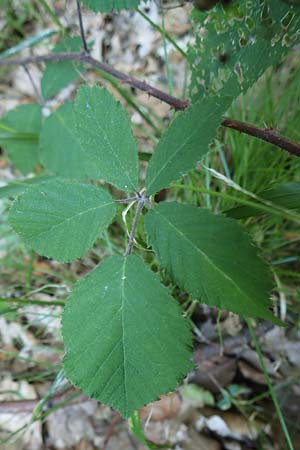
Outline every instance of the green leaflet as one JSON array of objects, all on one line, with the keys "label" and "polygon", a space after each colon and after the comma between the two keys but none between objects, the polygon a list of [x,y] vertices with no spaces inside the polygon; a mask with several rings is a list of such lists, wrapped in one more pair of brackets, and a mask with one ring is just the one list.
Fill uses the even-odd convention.
[{"label": "green leaflet", "polygon": [[5,198],[14,197],[23,192],[27,189],[31,187],[35,187],[35,185],[47,181],[49,181],[55,177],[47,174],[43,174],[41,175],[30,178],[24,179],[17,179],[8,183],[5,185],[0,187],[0,199]]},{"label": "green leaflet", "polygon": [[219,98],[215,97],[201,100],[201,101],[191,106],[185,111],[177,115],[161,139],[149,163],[146,179],[147,194],[151,195],[175,181],[188,171],[194,168],[197,163],[202,159],[209,150],[209,145],[215,136],[218,127],[220,126],[223,116],[233,100],[229,97]]},{"label": "green leaflet", "polygon": [[258,257],[256,249],[240,225],[233,220],[212,214],[210,211],[190,205],[163,202],[147,213],[145,220],[145,226],[149,241],[158,256],[161,267],[166,268],[176,283],[194,297],[207,304],[222,309],[226,309],[245,316],[260,317],[278,323],[282,323],[269,312],[269,295],[272,288],[272,277],[267,265]]},{"label": "green leaflet", "polygon": [[119,11],[123,9],[134,9],[139,5],[140,1],[141,0],[81,0],[82,3],[89,8],[95,11],[96,12],[110,12],[113,10]]},{"label": "green leaflet", "polygon": [[38,148],[39,136],[42,119],[42,114],[40,105],[34,104],[24,104],[8,112],[0,121],[0,144],[6,151],[13,164],[24,174],[29,174],[39,162],[38,153]]},{"label": "green leaflet", "polygon": [[104,189],[86,184],[56,180],[49,182],[41,183],[39,186],[29,189],[14,202],[9,214],[9,222],[13,229],[21,236],[25,243],[31,246],[39,254],[61,261],[71,261],[84,255],[92,246],[96,238],[111,222],[114,216],[116,209],[112,198]]},{"label": "green leaflet", "polygon": [[[300,211],[300,182],[292,182],[280,184],[270,189],[264,191],[257,194],[257,196],[277,206],[287,209]],[[240,219],[260,215],[265,213],[260,209],[256,209],[255,207],[245,206],[238,206],[224,212],[228,216],[236,219]]]},{"label": "green leaflet", "polygon": [[255,0],[250,2],[245,0],[231,2],[231,4],[224,8],[220,4],[206,14],[196,10],[193,13],[196,27],[196,44],[189,47],[188,56],[192,71],[190,90],[193,102],[207,95],[228,95],[236,97],[242,92],[246,92],[265,71],[269,66],[279,63],[288,52],[291,46],[297,44],[300,40],[299,28],[300,24],[300,6],[292,5],[280,0]]},{"label": "green leaflet", "polygon": [[105,89],[95,86],[79,88],[74,108],[77,126],[77,135],[80,142],[89,161],[93,162],[98,172],[98,177],[126,192],[132,192],[137,190],[138,180],[138,161],[137,146],[132,134],[129,118],[123,109],[120,103],[116,101],[113,95]]},{"label": "green leaflet", "polygon": [[99,164],[93,156],[84,149],[77,135],[75,116],[73,109],[73,102],[69,102],[64,104],[59,108],[44,121],[40,137],[40,153],[41,161],[48,170],[63,177],[81,179],[87,178],[94,179],[99,179]]},{"label": "green leaflet", "polygon": [[[47,62],[45,70],[41,82],[41,90],[44,99],[49,99],[60,90],[65,87],[71,82],[77,79],[83,66],[73,61],[61,61],[59,62]],[[53,53],[59,53],[66,52],[71,53],[80,51],[82,45],[80,37],[74,37],[66,36],[60,41],[58,45],[53,48]]]},{"label": "green leaflet", "polygon": [[76,284],[65,308],[62,323],[66,354],[63,362],[66,375],[74,385],[80,388],[88,395],[118,410],[124,417],[128,417],[137,409],[148,403],[157,399],[159,395],[174,389],[182,378],[192,369],[191,356],[192,337],[187,320],[183,318],[179,307],[154,273],[150,271],[142,260],[134,255],[128,257],[116,256],[109,257],[91,273]]}]

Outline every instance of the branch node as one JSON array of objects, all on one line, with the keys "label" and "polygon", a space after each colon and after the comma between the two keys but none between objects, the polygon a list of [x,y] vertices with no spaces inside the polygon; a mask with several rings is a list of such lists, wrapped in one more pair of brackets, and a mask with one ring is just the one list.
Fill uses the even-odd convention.
[{"label": "branch node", "polygon": [[149,199],[147,196],[145,189],[144,191],[138,192],[137,193],[137,206],[135,214],[131,231],[129,237],[128,245],[124,254],[125,258],[131,254],[134,244],[135,240],[135,236],[137,228],[139,217],[145,204],[148,203]]}]

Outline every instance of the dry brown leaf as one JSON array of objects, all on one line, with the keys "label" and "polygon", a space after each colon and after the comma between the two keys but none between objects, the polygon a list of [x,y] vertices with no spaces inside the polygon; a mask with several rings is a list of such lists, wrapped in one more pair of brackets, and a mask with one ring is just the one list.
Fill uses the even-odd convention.
[{"label": "dry brown leaf", "polygon": [[209,359],[203,359],[200,352],[196,351],[194,357],[195,361],[197,364],[197,369],[193,373],[189,379],[191,381],[215,393],[219,392],[221,388],[228,386],[232,381],[235,376],[237,368],[237,364],[235,358],[231,358],[226,356],[221,356],[217,355]]},{"label": "dry brown leaf", "polygon": [[151,421],[160,421],[176,417],[181,405],[181,400],[179,394],[175,392],[175,393],[169,395],[165,395],[161,396],[160,400],[159,400],[148,405],[142,409],[140,414],[142,420],[147,420],[148,417],[150,417]]},{"label": "dry brown leaf", "polygon": [[258,384],[263,385],[267,385],[266,380],[263,373],[257,370],[257,369],[250,365],[246,362],[242,360],[238,362],[238,367],[244,378]]}]

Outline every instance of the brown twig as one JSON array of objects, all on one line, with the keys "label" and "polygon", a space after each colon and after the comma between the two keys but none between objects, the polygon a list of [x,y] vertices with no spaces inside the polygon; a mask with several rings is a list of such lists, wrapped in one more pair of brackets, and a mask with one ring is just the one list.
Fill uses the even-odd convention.
[{"label": "brown twig", "polygon": [[113,435],[114,432],[116,427],[121,420],[121,417],[119,413],[117,412],[115,412],[111,422],[106,433],[106,434],[103,445],[103,450],[106,450],[108,445],[109,441]]},{"label": "brown twig", "polygon": [[84,63],[96,68],[112,76],[120,81],[121,83],[126,84],[132,87],[145,92],[150,96],[154,97],[169,105],[177,110],[183,110],[189,106],[189,101],[178,99],[152,86],[145,81],[141,81],[133,77],[131,77],[119,71],[108,64],[99,61],[84,52],[79,52],[69,53],[63,52],[60,53],[29,57],[21,59],[16,58],[6,59],[0,59],[0,66],[11,65],[24,65],[33,63],[34,64],[42,62],[75,61],[79,63]]},{"label": "brown twig", "polygon": [[[67,61],[76,61],[79,63],[84,63],[101,70],[117,79],[122,83],[147,93],[149,95],[169,105],[176,110],[185,110],[190,104],[188,100],[182,100],[170,95],[165,92],[160,90],[145,82],[129,76],[118,70],[108,64],[99,61],[85,52],[49,54],[40,56],[35,56],[23,58],[0,59],[0,66],[25,65],[33,63]],[[252,136],[273,144],[287,151],[294,156],[300,157],[300,144],[291,141],[283,136],[279,135],[274,129],[261,129],[249,124],[229,118],[225,118],[222,122],[223,126]]]},{"label": "brown twig", "polygon": [[293,142],[286,138],[277,134],[276,130],[270,128],[260,129],[250,124],[242,122],[229,118],[225,118],[222,123],[223,126],[227,127],[252,136],[270,143],[287,151],[292,155],[300,157],[300,144]]}]

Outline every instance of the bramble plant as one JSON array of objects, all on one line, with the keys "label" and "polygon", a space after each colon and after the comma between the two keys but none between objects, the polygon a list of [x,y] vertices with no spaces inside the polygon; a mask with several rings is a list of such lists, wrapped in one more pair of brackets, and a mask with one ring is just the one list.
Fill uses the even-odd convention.
[{"label": "bramble plant", "polygon": [[[229,107],[238,96],[247,91],[269,66],[279,63],[292,46],[300,42],[300,6],[279,0],[245,0],[225,5],[218,1],[211,11],[204,12],[194,8],[193,16],[196,32],[195,44],[189,47],[187,56],[191,66],[190,101],[175,98],[143,82],[130,77],[91,57],[84,33],[79,1],[77,5],[81,37],[63,37],[50,55],[0,60],[0,65],[47,62],[40,89],[44,98],[49,99],[70,82],[78,78],[78,70],[88,64],[167,103],[178,111],[170,125],[159,141],[148,164],[145,182],[139,178],[139,155],[136,142],[132,134],[130,120],[121,105],[108,90],[99,86],[83,86],[79,88],[75,100],[62,105],[47,118],[42,118],[42,107],[37,104],[23,105],[8,113],[0,122],[0,141],[14,164],[25,175],[41,164],[46,172],[17,187],[12,195],[20,194],[13,203],[9,216],[10,225],[34,251],[43,256],[66,262],[82,257],[93,245],[98,235],[110,225],[117,211],[116,204],[135,205],[135,214],[124,256],[117,254],[107,258],[89,274],[76,283],[64,310],[62,322],[63,336],[66,351],[63,363],[66,378],[90,396],[118,410],[124,418],[133,416],[135,411],[175,388],[192,368],[192,333],[189,323],[168,290],[141,257],[133,254],[137,225],[142,215],[149,245],[155,254],[160,267],[166,272],[174,284],[201,302],[245,316],[262,318],[278,324],[283,324],[271,311],[269,297],[272,286],[272,273],[242,227],[235,219],[260,213],[258,209],[237,208],[217,216],[207,209],[174,201],[155,202],[155,195],[194,168],[210,150],[210,145],[222,125],[273,143],[296,156],[300,156],[300,146],[269,129],[262,129],[225,117]],[[299,183],[291,183],[261,195],[266,200],[291,209],[299,208]],[[100,12],[138,7],[138,0],[81,0],[84,5]],[[115,200],[104,187],[93,184],[92,180],[107,183],[127,194]],[[296,195],[297,202],[291,200],[290,192]]]}]

